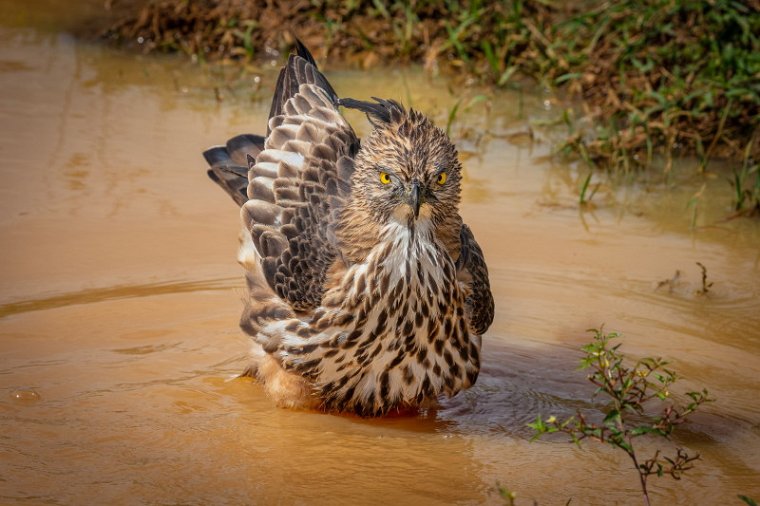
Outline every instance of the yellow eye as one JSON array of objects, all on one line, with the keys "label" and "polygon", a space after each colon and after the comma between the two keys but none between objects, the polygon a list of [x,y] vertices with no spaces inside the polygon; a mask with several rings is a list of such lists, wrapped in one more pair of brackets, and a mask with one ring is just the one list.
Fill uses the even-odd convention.
[{"label": "yellow eye", "polygon": [[391,181],[390,175],[388,173],[384,172],[380,172],[379,177],[381,183],[384,184],[389,184]]},{"label": "yellow eye", "polygon": [[440,185],[446,184],[445,183],[447,180],[447,174],[446,172],[442,172],[438,175],[437,182]]}]

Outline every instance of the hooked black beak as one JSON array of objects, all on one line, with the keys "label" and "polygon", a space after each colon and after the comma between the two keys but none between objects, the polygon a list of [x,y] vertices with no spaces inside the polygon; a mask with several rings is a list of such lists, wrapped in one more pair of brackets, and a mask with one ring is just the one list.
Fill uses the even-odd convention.
[{"label": "hooked black beak", "polygon": [[420,185],[417,180],[413,180],[411,185],[410,198],[410,204],[413,210],[415,218],[418,219],[420,207],[422,203],[422,197]]}]

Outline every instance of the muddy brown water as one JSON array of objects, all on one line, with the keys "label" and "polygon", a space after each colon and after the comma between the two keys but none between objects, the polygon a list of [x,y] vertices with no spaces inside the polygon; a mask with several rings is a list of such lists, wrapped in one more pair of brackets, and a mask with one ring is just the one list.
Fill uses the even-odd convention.
[{"label": "muddy brown water", "polygon": [[[706,407],[674,440],[703,458],[681,481],[652,479],[654,504],[737,504],[736,494],[760,495],[760,221],[725,220],[730,190],[722,175],[690,176],[689,161],[665,183],[638,177],[634,183],[601,179],[591,209],[579,210],[576,194],[586,170],[549,158],[548,134],[526,135],[526,126],[550,118],[556,102],[546,94],[498,94],[487,112],[481,103],[461,112],[453,129],[467,166],[462,212],[486,252],[496,302],[497,318],[484,339],[484,367],[476,387],[419,416],[373,420],[278,409],[247,379],[230,379],[243,368],[248,341],[237,327],[244,285],[235,258],[239,217],[233,203],[206,178],[201,150],[240,132],[263,130],[275,70],[267,67],[241,80],[233,67],[212,70],[173,59],[140,57],[80,43],[59,29],[51,2],[42,13],[8,0],[0,4],[0,375],[0,502],[39,504],[326,504],[393,503],[404,504],[499,503],[497,481],[516,491],[523,504],[640,504],[637,479],[624,455],[593,442],[577,448],[560,438],[532,443],[526,424],[539,413],[561,415],[601,406],[577,366],[587,329],[601,325],[624,333],[623,350],[635,357],[661,355],[682,375],[676,393],[706,387],[718,401]],[[339,93],[348,96],[394,96],[431,113],[442,124],[455,101],[444,80],[432,80],[413,68],[366,72],[332,69],[328,74]],[[714,284],[706,297],[695,293],[702,285],[697,260],[705,265]],[[705,185],[693,230],[688,200]],[[656,285],[678,271],[682,274],[671,290]],[[368,130],[362,116],[350,116],[361,133]]]}]

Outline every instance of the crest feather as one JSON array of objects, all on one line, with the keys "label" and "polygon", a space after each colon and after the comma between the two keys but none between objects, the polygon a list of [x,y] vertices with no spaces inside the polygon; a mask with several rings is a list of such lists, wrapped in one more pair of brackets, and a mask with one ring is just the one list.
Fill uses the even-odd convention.
[{"label": "crest feather", "polygon": [[349,109],[355,109],[364,112],[367,116],[370,122],[376,127],[382,126],[380,123],[387,125],[393,123],[400,122],[402,118],[406,115],[406,111],[400,103],[394,100],[389,100],[372,97],[375,102],[362,101],[350,98],[339,99],[338,104]]}]

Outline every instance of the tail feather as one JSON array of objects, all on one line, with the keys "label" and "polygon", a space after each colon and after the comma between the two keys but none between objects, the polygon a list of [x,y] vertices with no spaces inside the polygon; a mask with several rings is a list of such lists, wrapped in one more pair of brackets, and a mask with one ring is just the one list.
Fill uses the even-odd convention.
[{"label": "tail feather", "polygon": [[203,155],[210,167],[207,172],[208,176],[224,190],[241,207],[248,199],[247,191],[248,183],[248,156],[255,158],[264,147],[264,138],[260,136],[251,134],[243,134],[230,139],[225,146],[214,146],[205,151]]},{"label": "tail feather", "polygon": [[223,165],[228,163],[231,161],[229,155],[225,146],[213,146],[202,153],[209,166]]},{"label": "tail feather", "polygon": [[262,136],[250,134],[242,134],[229,139],[226,144],[227,151],[230,157],[235,164],[241,166],[248,167],[247,156],[249,155],[255,159],[259,152],[263,150],[265,140]]}]

